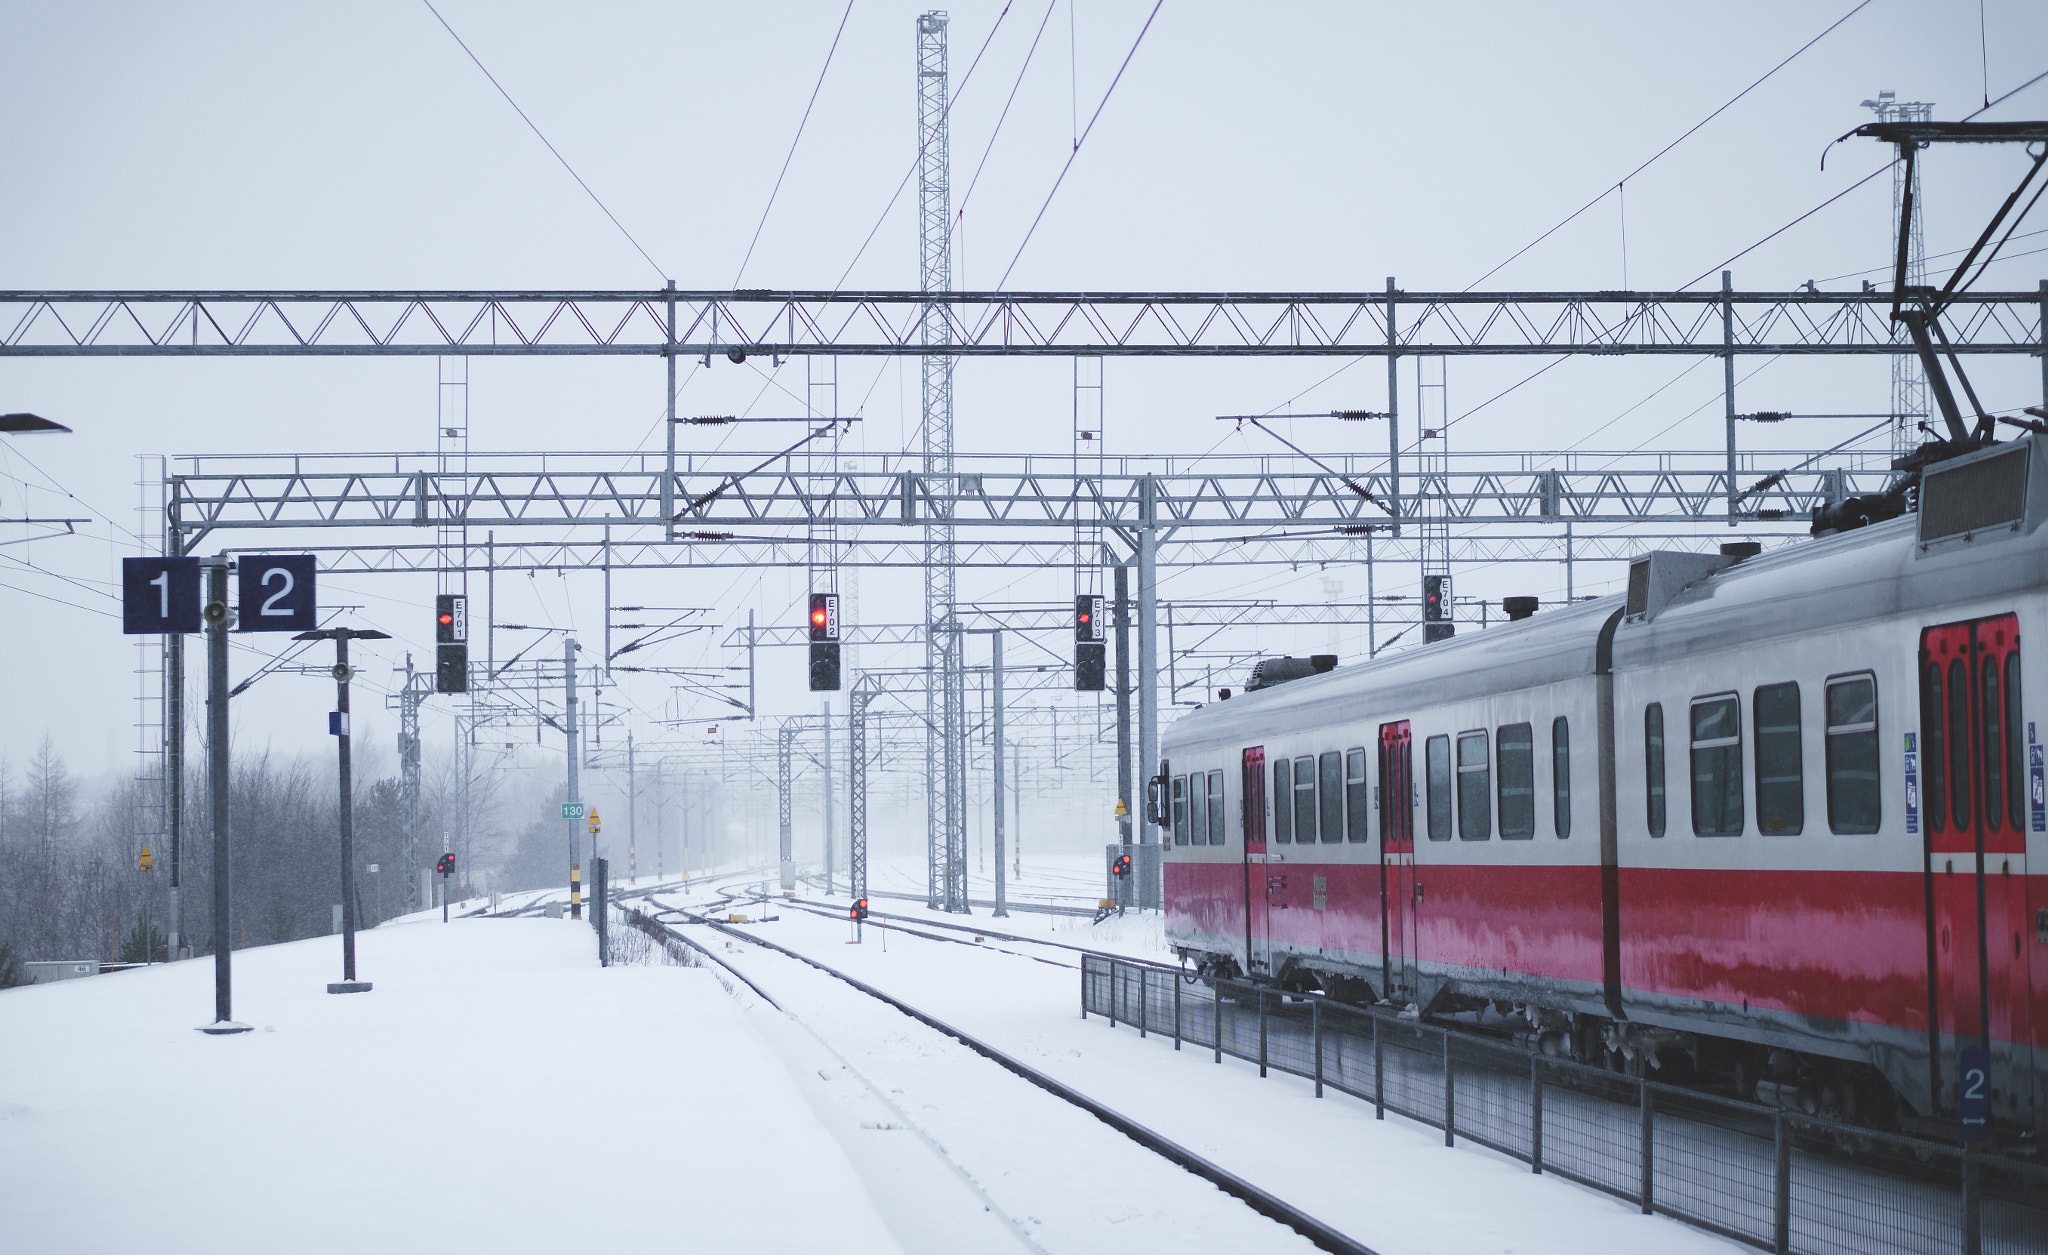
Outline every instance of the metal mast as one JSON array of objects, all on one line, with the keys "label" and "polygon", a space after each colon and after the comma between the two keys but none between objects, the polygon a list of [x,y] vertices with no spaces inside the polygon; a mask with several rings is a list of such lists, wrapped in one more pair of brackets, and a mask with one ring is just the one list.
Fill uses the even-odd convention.
[{"label": "metal mast", "polygon": [[[1895,457],[1908,454],[1920,444],[1916,421],[1927,413],[1926,381],[1915,354],[1899,354],[1891,357],[1892,401],[1892,450]],[[1906,245],[1908,285],[1925,287],[1926,277],[1923,222],[1925,217],[1918,163],[1909,167],[1894,151],[1891,215],[1894,231],[1892,256],[1897,257],[1903,199],[1909,192],[1916,207]],[[1893,91],[1881,91],[1876,100],[1864,100],[1862,106],[1874,110],[1880,122],[1931,122],[1932,102],[1897,102]],[[1894,337],[1901,338],[1908,334],[1901,323],[1893,328]]]},{"label": "metal mast", "polygon": [[[926,699],[926,757],[928,848],[928,906],[966,912],[964,762],[964,677],[956,613],[956,550],[949,506],[942,506],[940,519],[927,527],[925,543]],[[921,289],[925,294],[950,291],[949,99],[945,11],[930,11],[917,19],[919,135],[919,205]],[[954,440],[951,386],[954,358],[931,353],[922,358],[922,466],[926,488],[937,499],[950,499],[954,491]],[[926,302],[920,316],[920,344],[928,346],[952,343],[949,311],[942,303]]]}]

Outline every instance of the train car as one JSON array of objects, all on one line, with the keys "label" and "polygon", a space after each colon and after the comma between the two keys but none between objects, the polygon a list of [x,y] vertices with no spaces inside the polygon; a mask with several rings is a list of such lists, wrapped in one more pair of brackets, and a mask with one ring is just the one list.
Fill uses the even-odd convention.
[{"label": "train car", "polygon": [[1720,1080],[1738,1093],[1852,1121],[1952,1131],[1964,1098],[1985,1097],[2001,1137],[2036,1137],[2048,1108],[2048,863],[2042,749],[2023,682],[2021,641],[2048,634],[2048,440],[2028,435],[1926,469],[1917,513],[1756,555],[1652,552],[1631,563],[1626,595],[1557,608],[1486,631],[1258,688],[1192,711],[1163,734],[1158,778],[1168,941],[1200,970],[1354,999],[1410,1004],[1425,1016],[1490,1008],[1516,1016],[1542,1050],[1655,1075]]}]

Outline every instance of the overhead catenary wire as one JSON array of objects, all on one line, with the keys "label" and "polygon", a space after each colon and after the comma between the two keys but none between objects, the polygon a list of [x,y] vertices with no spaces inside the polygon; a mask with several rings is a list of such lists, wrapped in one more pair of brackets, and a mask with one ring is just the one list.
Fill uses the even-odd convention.
[{"label": "overhead catenary wire", "polygon": [[1570,214],[1465,287],[1463,291],[1470,291],[1561,230],[1660,159],[1774,76],[1801,55],[1868,6],[1871,0],[1861,1],[1766,72],[1628,173]]},{"label": "overhead catenary wire", "polygon": [[738,287],[768,219],[814,108],[854,5],[854,0],[848,0],[821,69],[767,202],[735,276],[733,287]]},{"label": "overhead catenary wire", "polygon": [[998,291],[1004,287],[1039,225],[1110,99],[1131,63],[1165,0],[1156,0],[1153,7],[1086,126],[1075,140],[1068,157],[1047,196],[1019,244],[1015,254],[995,286]]},{"label": "overhead catenary wire", "polygon": [[669,276],[567,160],[443,16],[430,0],[421,1],[522,120],[632,246],[665,282]]}]

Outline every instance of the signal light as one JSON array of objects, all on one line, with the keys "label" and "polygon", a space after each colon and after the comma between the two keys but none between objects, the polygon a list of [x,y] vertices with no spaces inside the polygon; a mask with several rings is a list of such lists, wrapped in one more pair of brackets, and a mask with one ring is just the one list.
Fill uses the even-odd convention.
[{"label": "signal light", "polygon": [[839,597],[834,593],[814,593],[809,594],[808,631],[809,635],[808,688],[814,692],[838,691],[841,687]]},{"label": "signal light", "polygon": [[1080,593],[1076,596],[1074,619],[1076,647],[1075,686],[1076,691],[1103,691],[1106,686],[1106,654],[1107,624],[1103,621],[1104,596]]},{"label": "signal light", "polygon": [[467,643],[466,596],[458,594],[441,594],[436,596],[436,644]]},{"label": "signal light", "polygon": [[1423,617],[1426,622],[1440,622],[1448,619],[1448,605],[1451,589],[1451,578],[1446,575],[1424,575],[1423,580]]},{"label": "signal light", "polygon": [[440,856],[436,864],[435,870],[444,877],[451,875],[455,866],[455,856],[451,853],[445,853]]},{"label": "signal light", "polygon": [[1081,594],[1076,596],[1075,613],[1075,638],[1078,643],[1100,643],[1107,641],[1107,626],[1103,621],[1103,611],[1105,599],[1102,595]]},{"label": "signal light", "polygon": [[868,899],[861,898],[854,901],[849,910],[849,918],[855,921],[865,921],[869,915]]},{"label": "signal light", "polygon": [[1130,875],[1132,868],[1132,857],[1128,854],[1120,854],[1112,861],[1111,870],[1112,875],[1121,878]]}]

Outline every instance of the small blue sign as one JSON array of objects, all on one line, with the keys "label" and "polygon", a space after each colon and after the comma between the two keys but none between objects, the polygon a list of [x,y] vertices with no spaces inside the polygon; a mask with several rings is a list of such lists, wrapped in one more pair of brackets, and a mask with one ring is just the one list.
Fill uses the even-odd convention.
[{"label": "small blue sign", "polygon": [[350,735],[348,712],[332,711],[328,715],[328,731],[331,736],[346,736]]},{"label": "small blue sign", "polygon": [[2031,831],[2038,834],[2048,830],[2048,787],[2044,787],[2044,747],[2036,742],[2036,724],[2029,720],[2027,728],[2030,775]]},{"label": "small blue sign", "polygon": [[1990,1100],[1989,1054],[1981,1048],[1963,1048],[1958,1053],[1958,1085],[1960,1137],[1965,1142],[1983,1141],[1989,1136]]},{"label": "small blue sign", "polygon": [[1906,833],[1917,834],[1920,830],[1920,799],[1918,785],[1916,738],[1915,733],[1905,733],[1904,738],[1905,745],[1904,756],[1905,820]]},{"label": "small blue sign", "polygon": [[317,629],[316,561],[313,555],[242,555],[237,561],[240,598],[238,630],[244,632],[286,631],[299,632]]},{"label": "small blue sign", "polygon": [[199,558],[124,558],[123,563],[123,633],[127,634],[199,632],[202,628],[201,607],[201,571]]}]

